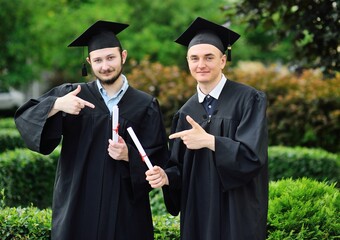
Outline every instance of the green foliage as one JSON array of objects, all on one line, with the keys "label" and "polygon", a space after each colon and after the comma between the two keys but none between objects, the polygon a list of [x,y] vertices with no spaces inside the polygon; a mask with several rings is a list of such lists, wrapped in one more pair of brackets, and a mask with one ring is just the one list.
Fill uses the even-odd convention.
[{"label": "green foliage", "polygon": [[164,203],[162,191],[161,189],[157,188],[158,189],[153,189],[150,193],[150,203],[153,217],[154,216],[158,215],[161,216],[168,214]]},{"label": "green foliage", "polygon": [[339,44],[338,35],[339,23],[338,19],[339,5],[336,0],[289,1],[286,1],[284,5],[279,1],[264,0],[260,1],[250,1],[245,0],[241,1],[235,1],[234,4],[229,4],[224,8],[226,16],[229,18],[238,20],[247,26],[252,32],[263,28],[262,35],[272,40],[274,44],[289,39],[292,45],[291,51],[289,53],[292,64],[296,64],[300,67],[308,68],[312,67],[323,68],[329,73],[340,70],[340,57],[338,48]]},{"label": "green foliage", "polygon": [[33,51],[39,49],[36,41],[32,41],[34,38],[30,31],[30,27],[33,25],[34,5],[33,1],[14,0],[12,1],[0,0],[0,4],[1,8],[0,13],[0,19],[6,19],[6,21],[2,21],[0,29],[0,41],[2,44],[2,52],[0,62],[0,78],[2,86],[18,85],[21,82],[25,82],[32,79],[34,72],[34,64],[32,64],[34,57]]},{"label": "green foliage", "polygon": [[269,161],[269,174],[271,180],[278,180],[284,178],[291,178],[295,179],[305,177],[307,177],[321,182],[326,181],[330,183],[338,184],[340,186],[340,154],[333,154],[321,149],[312,149],[300,147],[293,147],[295,148],[280,146],[273,146],[268,148]]},{"label": "green foliage", "polygon": [[4,191],[6,191],[4,189],[0,189],[0,209],[5,207],[5,195]]},{"label": "green foliage", "polygon": [[306,239],[310,240],[329,239],[339,239],[340,233],[340,224],[338,220],[340,213],[340,199],[339,190],[334,187],[334,185],[330,185],[305,178],[297,180],[288,179],[270,183],[269,194],[269,199],[268,222],[267,226],[268,236],[267,240],[284,240],[297,239],[301,240]]},{"label": "green foliage", "polygon": [[252,86],[265,92],[268,98],[268,108],[267,110],[270,145],[299,146],[322,148],[332,152],[340,152],[340,147],[338,137],[340,133],[340,74],[336,74],[334,78],[324,79],[324,75],[318,70],[307,70],[298,75],[293,74],[282,66],[273,65],[265,66],[259,63],[240,62],[237,67],[228,71],[227,76],[232,79]]},{"label": "green foliage", "polygon": [[[332,240],[338,239],[340,234],[340,224],[338,220],[340,205],[340,199],[339,190],[332,185],[305,178],[295,180],[287,179],[269,183],[269,198],[268,221],[267,226],[268,232],[267,240],[286,240],[295,239],[302,240],[306,239],[315,240],[323,239]],[[50,239],[51,219],[51,209],[40,210],[34,207],[22,208],[6,208],[0,209],[0,238],[5,240],[14,239],[18,240],[27,239]],[[166,240],[179,239],[180,234],[179,225],[179,216],[175,217],[167,214],[153,216],[154,232],[155,239],[160,240],[168,239]],[[160,190],[157,194],[161,194]]]},{"label": "green foliage", "polygon": [[16,128],[15,123],[13,118],[0,118],[0,129],[4,129],[9,128],[14,129]]},{"label": "green foliage", "polygon": [[128,29],[119,34],[123,47],[129,51],[129,59],[140,61],[148,56],[153,61],[159,61],[166,65],[177,63],[179,53],[184,53],[181,63],[185,63],[184,48],[176,45],[173,41],[193,19],[199,16],[209,17],[213,20],[219,20],[224,19],[219,8],[224,2],[223,0],[212,0],[200,2],[193,2],[189,0],[170,0],[166,1],[130,0],[121,1],[117,5],[108,0],[86,1],[74,0],[70,1],[60,0],[51,1],[41,0],[32,1],[20,0],[7,1],[0,0],[0,17],[7,20],[0,27],[0,42],[4,43],[3,54],[0,60],[0,79],[10,85],[20,84],[24,85],[30,81],[42,78],[53,85],[63,82],[75,82],[84,81],[88,78],[80,78],[81,65],[84,61],[87,53],[86,49],[80,48],[66,48],[70,43],[91,24],[98,20],[105,20],[123,22],[131,25]]},{"label": "green foliage", "polygon": [[[224,19],[219,8],[226,2],[222,0],[208,0],[204,1],[178,0],[156,1],[142,0],[137,1],[133,0],[127,0],[128,4],[132,6],[129,21],[131,24],[131,28],[130,32],[132,37],[128,37],[125,41],[131,57],[139,62],[146,57],[152,62],[159,62],[165,65],[175,65],[180,66],[185,65],[185,53],[186,49],[174,43],[174,41],[187,27],[195,18],[199,16],[223,23]],[[180,54],[181,58],[177,58]]]},{"label": "green foliage", "polygon": [[[0,189],[5,189],[5,202],[6,206],[28,206],[32,204],[37,207],[42,208],[50,207],[52,202],[52,195],[56,164],[56,160],[55,156],[57,153],[52,154],[52,157],[39,154],[40,153],[33,152],[27,149],[20,149],[18,148],[14,150],[8,150],[0,154]],[[54,151],[60,151],[58,149]]]},{"label": "green foliage", "polygon": [[2,151],[18,148],[25,147],[25,144],[20,135],[17,129],[13,128],[0,128],[0,152],[4,152]]},{"label": "green foliage", "polygon": [[[0,209],[0,239],[7,240],[13,239],[14,240],[46,240],[51,239],[51,216],[52,214],[51,209],[40,210],[34,207],[20,208],[7,208]],[[154,240],[174,240],[179,238],[179,217],[175,217],[168,215],[161,216],[153,216],[154,230]]]},{"label": "green foliage", "polygon": [[40,210],[34,207],[22,208],[21,207],[15,208],[7,208],[0,209],[0,239],[5,240],[44,240],[51,239],[51,209]]},{"label": "green foliage", "polygon": [[150,194],[150,203],[152,212],[154,228],[154,240],[162,240],[166,239],[169,240],[174,240],[179,239],[180,233],[180,229],[179,216],[174,216],[170,215],[167,211],[164,203],[162,190],[158,188],[153,190]]},{"label": "green foliage", "polygon": [[155,215],[153,216],[154,230],[154,239],[157,240],[175,240],[179,239],[180,233],[180,225],[179,216],[174,217],[169,214],[164,214],[166,215]]}]

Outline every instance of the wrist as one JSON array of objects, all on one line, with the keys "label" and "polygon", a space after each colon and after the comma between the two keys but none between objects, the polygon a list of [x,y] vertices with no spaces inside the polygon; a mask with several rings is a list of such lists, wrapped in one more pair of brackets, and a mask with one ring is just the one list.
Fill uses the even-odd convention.
[{"label": "wrist", "polygon": [[59,98],[57,98],[54,103],[53,106],[48,115],[48,117],[50,117],[54,115],[60,111],[58,108],[59,103],[58,99],[59,101]]},{"label": "wrist", "polygon": [[215,151],[215,136],[210,134],[208,134],[209,140],[207,141],[208,143],[208,148],[213,151]]}]

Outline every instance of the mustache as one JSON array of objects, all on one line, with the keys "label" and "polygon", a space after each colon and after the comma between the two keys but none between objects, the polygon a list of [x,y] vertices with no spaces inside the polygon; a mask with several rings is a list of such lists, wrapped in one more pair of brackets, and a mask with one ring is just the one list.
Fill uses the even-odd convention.
[{"label": "mustache", "polygon": [[116,69],[114,68],[110,68],[106,70],[102,70],[98,73],[103,74],[110,73],[116,71]]},{"label": "mustache", "polygon": [[[104,80],[102,79],[98,76],[96,76],[99,81],[100,81],[102,85],[111,85],[115,83],[118,78],[119,78],[123,71],[123,65],[119,72],[117,72],[117,74],[110,79]],[[106,73],[108,72],[107,70]]]}]

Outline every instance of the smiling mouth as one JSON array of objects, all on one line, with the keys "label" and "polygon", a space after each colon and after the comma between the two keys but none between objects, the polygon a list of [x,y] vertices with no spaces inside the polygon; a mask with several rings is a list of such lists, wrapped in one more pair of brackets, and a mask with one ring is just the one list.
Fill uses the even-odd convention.
[{"label": "smiling mouth", "polygon": [[113,73],[111,71],[109,72],[102,73],[103,76],[109,76]]}]

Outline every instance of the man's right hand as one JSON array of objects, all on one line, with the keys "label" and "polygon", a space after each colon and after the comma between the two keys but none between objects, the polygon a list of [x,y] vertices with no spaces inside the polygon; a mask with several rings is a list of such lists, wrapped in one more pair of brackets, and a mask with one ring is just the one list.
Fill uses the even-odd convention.
[{"label": "man's right hand", "polygon": [[81,90],[81,86],[79,84],[76,89],[62,97],[57,98],[51,111],[48,116],[49,117],[53,116],[55,114],[60,111],[74,115],[78,115],[82,109],[86,106],[91,108],[95,108],[95,105],[78,97],[77,96]]}]

